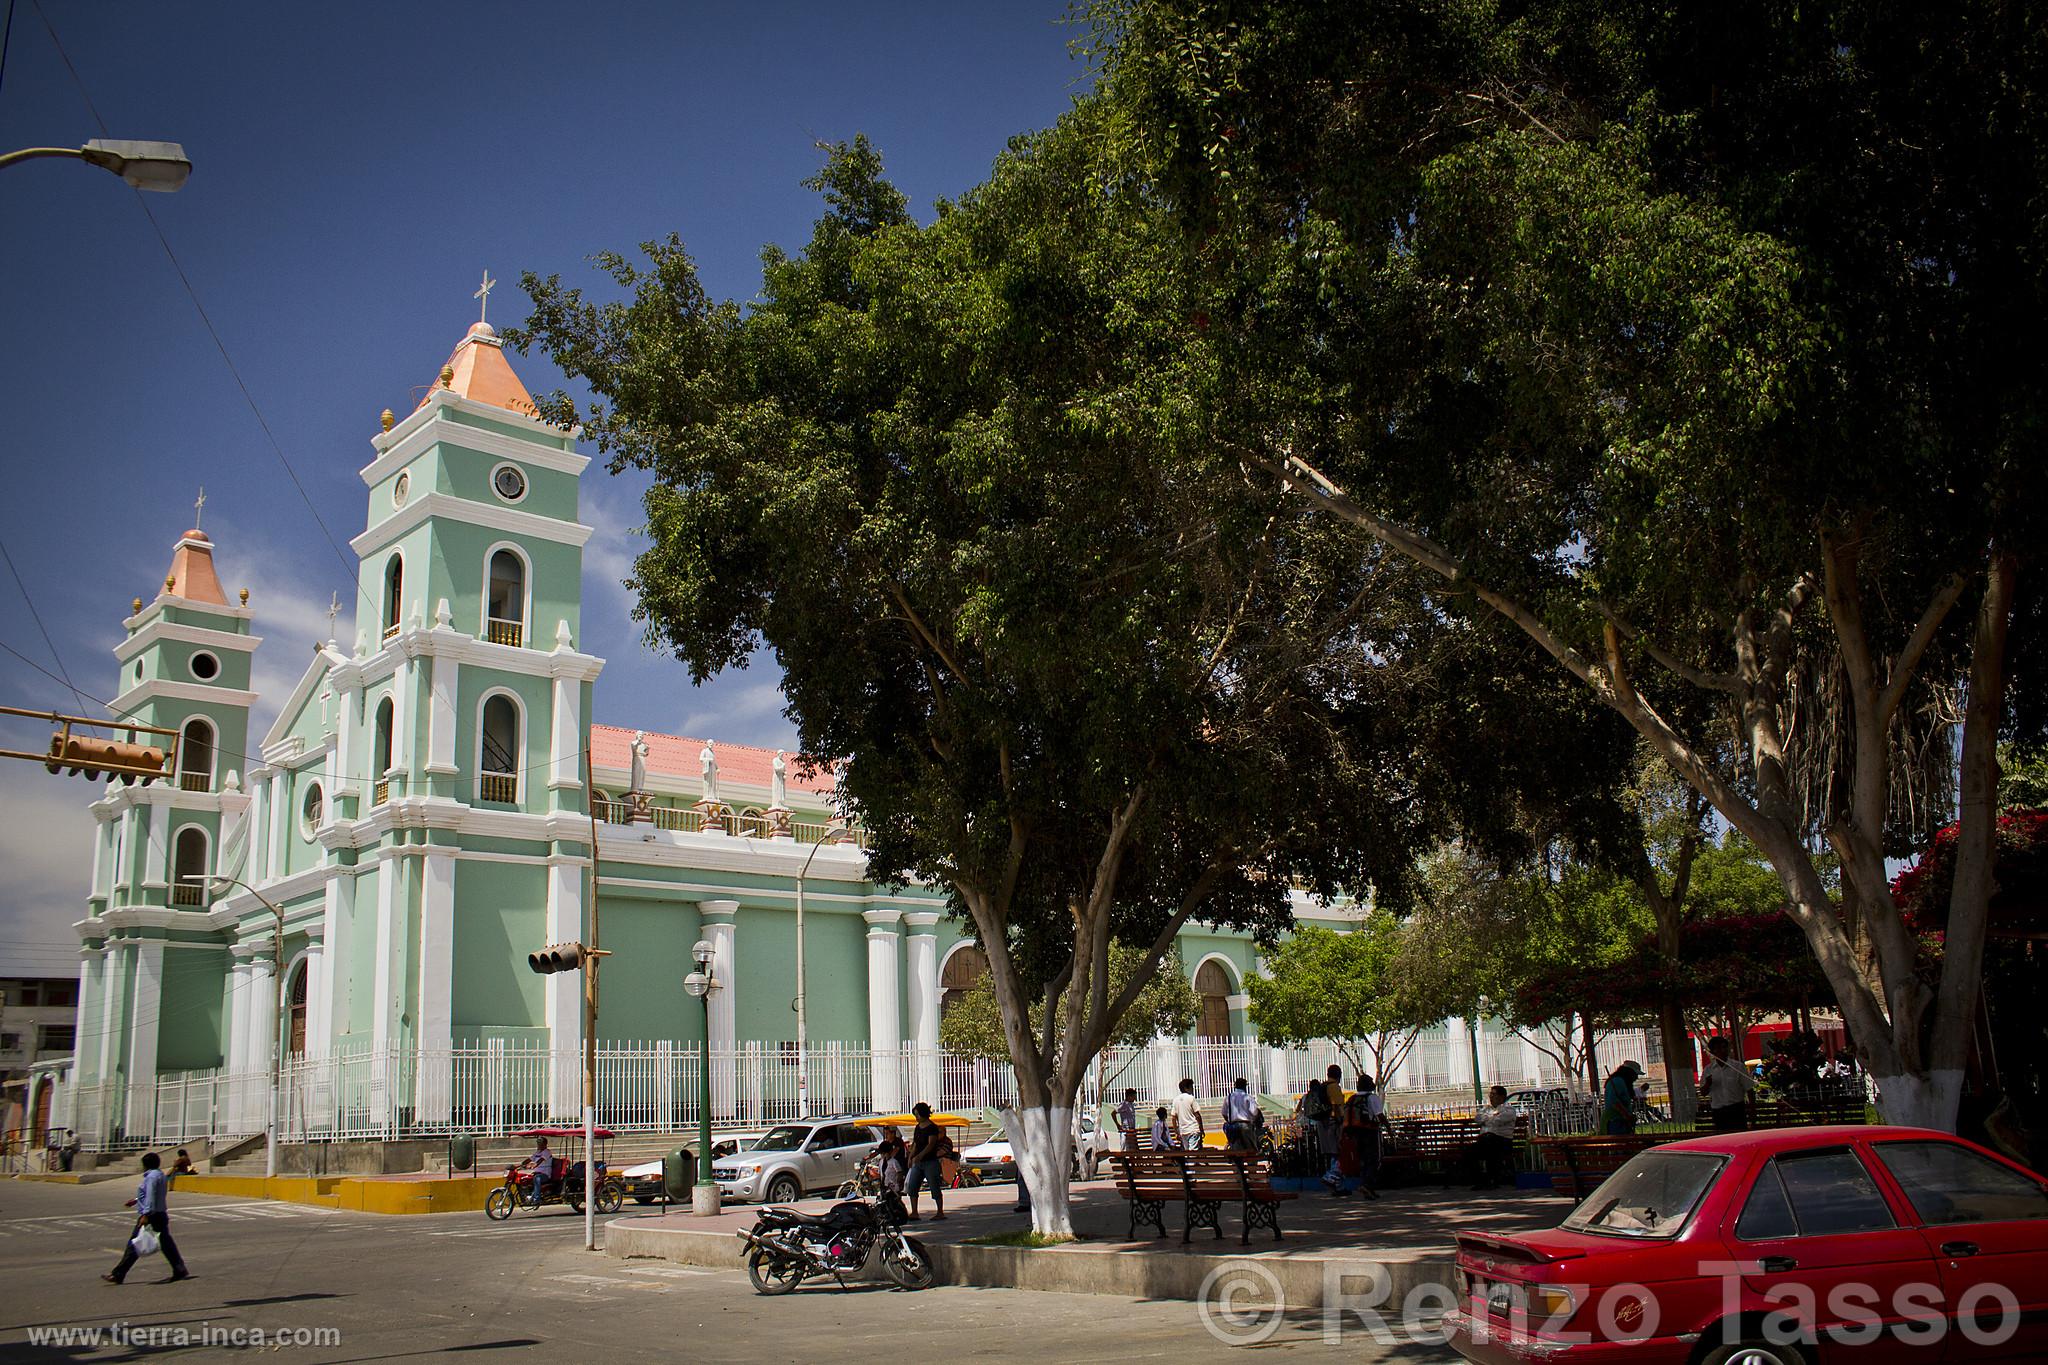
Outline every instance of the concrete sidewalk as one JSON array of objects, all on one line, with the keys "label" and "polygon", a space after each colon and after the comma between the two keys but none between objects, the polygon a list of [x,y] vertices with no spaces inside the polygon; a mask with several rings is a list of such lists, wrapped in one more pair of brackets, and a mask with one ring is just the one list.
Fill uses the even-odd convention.
[{"label": "concrete sidewalk", "polygon": [[[1328,1298],[1397,1303],[1424,1286],[1452,1286],[1455,1232],[1466,1229],[1510,1234],[1556,1225],[1572,1204],[1545,1192],[1470,1193],[1425,1187],[1385,1191],[1377,1202],[1307,1193],[1282,1205],[1280,1241],[1262,1228],[1241,1246],[1240,1204],[1222,1205],[1223,1238],[1202,1229],[1184,1246],[1182,1206],[1167,1206],[1168,1237],[1129,1237],[1127,1204],[1108,1180],[1078,1184],[1072,1191],[1073,1224],[1081,1241],[1046,1249],[970,1245],[970,1239],[1029,1229],[1029,1215],[1011,1213],[1016,1188],[1006,1185],[947,1192],[947,1219],[915,1223],[910,1230],[930,1248],[943,1283],[1103,1294],[1152,1299],[1197,1299],[1212,1276],[1243,1263],[1291,1308],[1320,1308]],[[678,1213],[619,1217],[607,1226],[606,1255],[725,1267],[742,1266],[744,1245],[735,1234],[755,1221],[759,1205],[740,1205],[705,1220]],[[796,1206],[817,1213],[834,1201],[816,1198]]]}]

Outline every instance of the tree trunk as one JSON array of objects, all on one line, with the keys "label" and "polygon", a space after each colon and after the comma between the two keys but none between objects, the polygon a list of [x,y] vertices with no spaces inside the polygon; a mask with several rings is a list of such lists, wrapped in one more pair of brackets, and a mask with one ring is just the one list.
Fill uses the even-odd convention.
[{"label": "tree trunk", "polygon": [[1030,1191],[1032,1230],[1043,1236],[1068,1239],[1074,1235],[1068,1198],[1074,1112],[1070,1102],[1064,1107],[1020,1107],[1012,1111],[1010,1138],[1019,1173]]},{"label": "tree trunk", "polygon": [[1594,1022],[1590,1014],[1582,1014],[1584,1054],[1590,1090],[1597,1098],[1602,1092],[1602,1078],[1599,1073],[1599,1063],[1597,1053]]},{"label": "tree trunk", "polygon": [[1670,1096],[1671,1116],[1674,1122],[1687,1125],[1694,1120],[1698,1110],[1698,1094],[1692,1067],[1693,1056],[1682,1012],[1676,998],[1667,995],[1661,1003],[1660,1030]]}]

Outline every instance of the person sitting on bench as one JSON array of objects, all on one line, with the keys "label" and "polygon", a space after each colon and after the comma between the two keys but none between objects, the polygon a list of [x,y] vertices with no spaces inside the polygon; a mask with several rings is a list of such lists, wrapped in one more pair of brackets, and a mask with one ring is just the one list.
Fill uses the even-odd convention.
[{"label": "person sitting on bench", "polygon": [[1488,1104],[1479,1108],[1476,1117],[1478,1132],[1473,1144],[1473,1155],[1478,1168],[1479,1180],[1472,1188],[1477,1191],[1492,1190],[1504,1184],[1513,1185],[1513,1148],[1519,1112],[1507,1102],[1509,1094],[1503,1086],[1493,1085],[1488,1092]]}]

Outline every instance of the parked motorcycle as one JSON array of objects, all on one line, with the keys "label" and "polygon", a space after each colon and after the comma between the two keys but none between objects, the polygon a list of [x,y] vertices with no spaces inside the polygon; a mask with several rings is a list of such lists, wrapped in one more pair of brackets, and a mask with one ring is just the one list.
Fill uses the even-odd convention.
[{"label": "parked motorcycle", "polygon": [[776,1206],[764,1208],[754,1226],[737,1234],[749,1247],[745,1265],[756,1292],[766,1295],[785,1294],[807,1280],[828,1277],[846,1288],[845,1276],[863,1270],[872,1255],[878,1255],[887,1278],[906,1291],[928,1288],[934,1281],[933,1261],[923,1242],[902,1232],[905,1211],[900,1197],[886,1191],[873,1198],[842,1201],[820,1216]]}]

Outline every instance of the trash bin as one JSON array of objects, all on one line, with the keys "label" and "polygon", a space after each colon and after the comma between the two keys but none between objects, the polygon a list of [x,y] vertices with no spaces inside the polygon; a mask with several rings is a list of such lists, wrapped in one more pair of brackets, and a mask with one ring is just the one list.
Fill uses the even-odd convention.
[{"label": "trash bin", "polygon": [[696,1160],[691,1150],[678,1148],[663,1157],[663,1189],[670,1200],[682,1200],[688,1198],[696,1179]]},{"label": "trash bin", "polygon": [[456,1134],[449,1141],[449,1171],[469,1171],[475,1162],[475,1141],[472,1135],[465,1134]]}]

